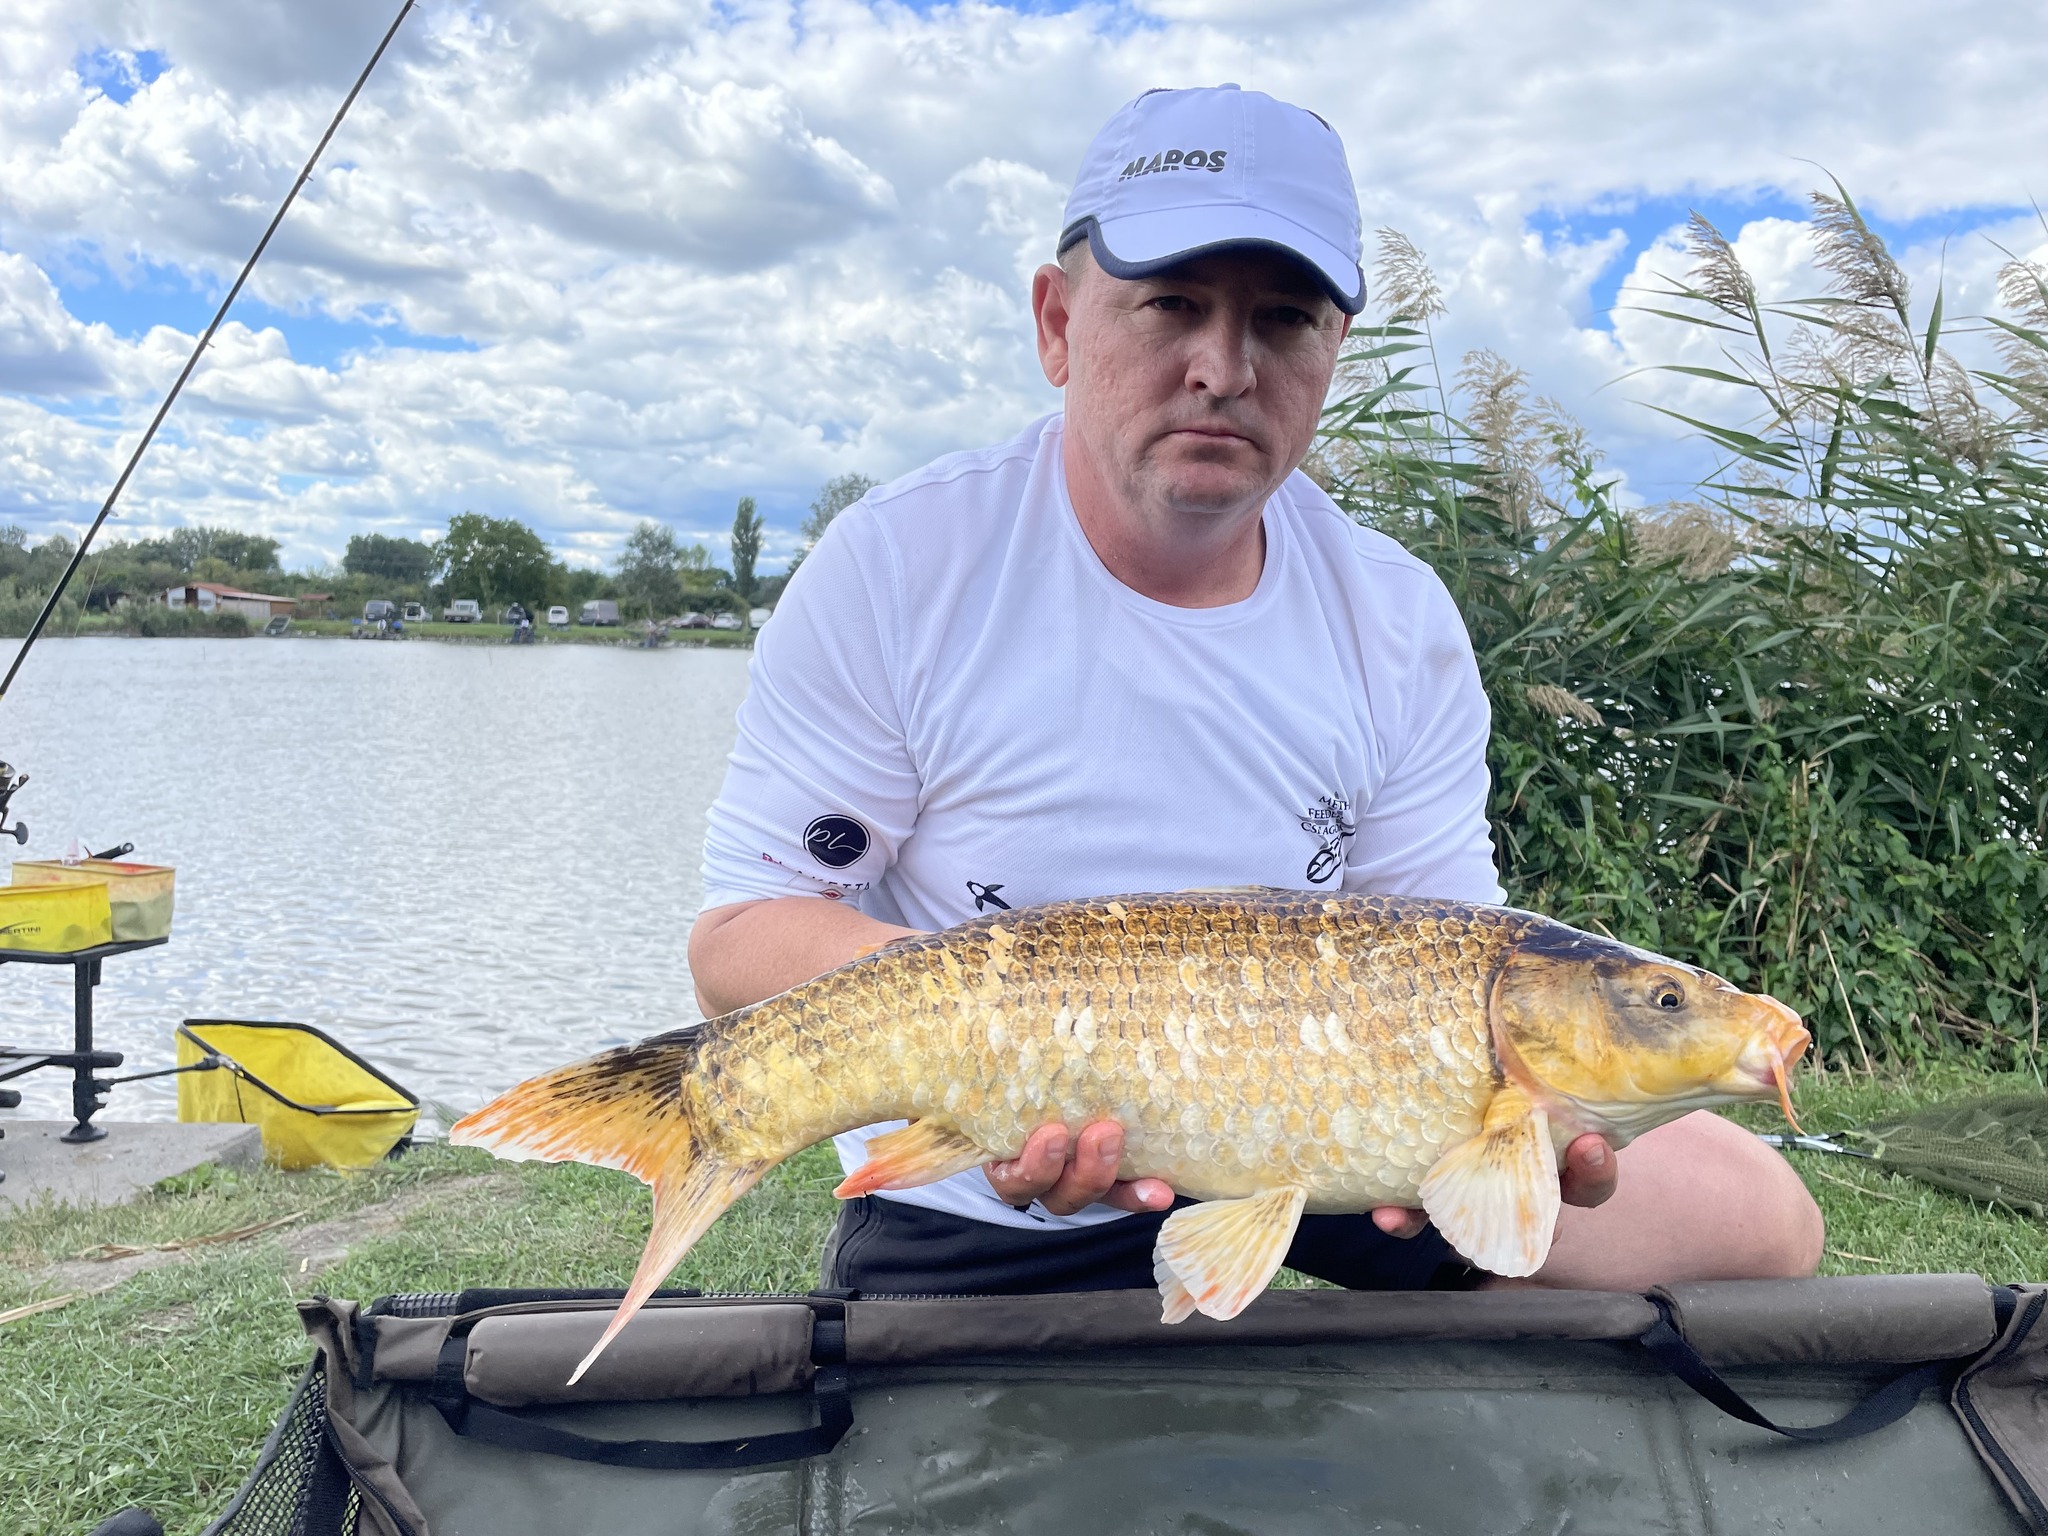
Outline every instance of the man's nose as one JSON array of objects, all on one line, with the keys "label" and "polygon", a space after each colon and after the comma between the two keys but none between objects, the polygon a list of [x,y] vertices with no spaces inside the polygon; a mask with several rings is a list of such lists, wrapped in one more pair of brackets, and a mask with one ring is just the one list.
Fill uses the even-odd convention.
[{"label": "man's nose", "polygon": [[1247,393],[1257,384],[1250,319],[1223,311],[1211,315],[1191,338],[1192,349],[1185,382],[1191,391],[1229,400]]}]

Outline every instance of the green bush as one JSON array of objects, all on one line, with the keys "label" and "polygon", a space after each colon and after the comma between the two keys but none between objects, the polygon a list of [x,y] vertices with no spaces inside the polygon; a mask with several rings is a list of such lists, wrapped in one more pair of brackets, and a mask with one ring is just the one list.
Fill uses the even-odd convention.
[{"label": "green bush", "polygon": [[188,636],[243,637],[253,632],[248,619],[239,612],[203,612],[195,608],[174,609],[153,604],[133,604],[117,612],[114,618],[121,631],[145,637]]},{"label": "green bush", "polygon": [[1829,1059],[1857,1065],[1959,1049],[2002,1064],[2038,1060],[2042,979],[2048,976],[2048,294],[2039,270],[2014,261],[2001,290],[2015,317],[1985,319],[2002,346],[2003,370],[1967,370],[1946,351],[1940,298],[1919,319],[1900,271],[1846,195],[1816,194],[1814,224],[1823,288],[1813,299],[1765,305],[1719,232],[1695,218],[1692,273],[1655,299],[1659,312],[1720,336],[1723,366],[1676,369],[1746,395],[1752,413],[1738,425],[1692,422],[1723,454],[1722,466],[1683,503],[1624,509],[1579,428],[1495,356],[1472,354],[1451,381],[1436,365],[1431,323],[1444,308],[1420,252],[1384,231],[1376,283],[1386,323],[1357,330],[1314,468],[1355,517],[1396,537],[1438,569],[1466,615],[1494,711],[1492,820],[1510,900],[1703,965],[1800,1008]]}]

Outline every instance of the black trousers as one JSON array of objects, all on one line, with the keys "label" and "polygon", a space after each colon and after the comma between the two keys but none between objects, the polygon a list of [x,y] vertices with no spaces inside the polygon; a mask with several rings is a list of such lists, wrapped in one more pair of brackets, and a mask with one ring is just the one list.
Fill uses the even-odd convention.
[{"label": "black trousers", "polygon": [[[1090,1227],[1035,1230],[990,1224],[875,1195],[846,1201],[824,1249],[823,1284],[872,1294],[1004,1295],[1151,1288],[1155,1285],[1152,1252],[1157,1233],[1169,1212],[1139,1213]],[[1412,1239],[1396,1239],[1380,1231],[1366,1214],[1302,1216],[1286,1265],[1343,1288],[1370,1290],[1461,1289],[1474,1275],[1432,1226]]]}]

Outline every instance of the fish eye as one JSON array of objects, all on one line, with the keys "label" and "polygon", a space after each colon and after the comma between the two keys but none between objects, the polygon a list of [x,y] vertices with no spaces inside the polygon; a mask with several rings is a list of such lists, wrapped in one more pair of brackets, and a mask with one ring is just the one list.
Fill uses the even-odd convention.
[{"label": "fish eye", "polygon": [[1651,1001],[1659,1008],[1668,1011],[1673,1011],[1683,1007],[1685,999],[1683,989],[1674,981],[1667,978],[1653,983],[1650,992]]}]

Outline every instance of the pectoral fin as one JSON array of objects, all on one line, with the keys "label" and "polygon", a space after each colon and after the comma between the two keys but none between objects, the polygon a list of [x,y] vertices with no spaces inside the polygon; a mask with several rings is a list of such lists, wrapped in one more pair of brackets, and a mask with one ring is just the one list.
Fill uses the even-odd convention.
[{"label": "pectoral fin", "polygon": [[1262,1292],[1287,1255],[1307,1194],[1300,1187],[1284,1186],[1245,1198],[1205,1202],[1176,1211],[1163,1225],[1155,1245],[1155,1273],[1163,1298],[1162,1322],[1179,1322],[1195,1310],[1220,1320],[1234,1317]]},{"label": "pectoral fin", "polygon": [[844,1199],[889,1189],[904,1189],[929,1184],[993,1160],[995,1156],[954,1128],[931,1119],[921,1119],[870,1140],[866,1145],[867,1160],[843,1180],[833,1193]]},{"label": "pectoral fin", "polygon": [[1498,1276],[1521,1277],[1535,1273],[1548,1255],[1561,1205],[1558,1171],[1546,1111],[1521,1088],[1511,1085],[1497,1093],[1488,1108],[1481,1134],[1445,1152],[1424,1178],[1420,1191],[1424,1207],[1440,1233],[1471,1263]]}]

